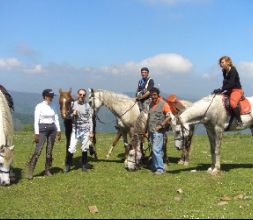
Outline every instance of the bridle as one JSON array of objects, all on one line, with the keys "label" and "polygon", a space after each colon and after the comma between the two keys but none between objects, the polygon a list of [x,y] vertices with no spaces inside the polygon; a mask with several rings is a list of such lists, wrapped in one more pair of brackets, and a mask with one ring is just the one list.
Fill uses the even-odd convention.
[{"label": "bridle", "polygon": [[71,96],[70,99],[64,98],[66,100],[61,100],[60,104],[61,112],[62,114],[62,110],[64,106],[68,105],[66,111],[66,119],[70,116],[71,112],[71,103],[73,102],[73,98]]},{"label": "bridle", "polygon": [[[10,174],[10,168],[8,169],[6,169],[1,166],[0,167],[0,173],[9,174]],[[5,158],[5,156],[1,154],[0,153],[0,157]]]}]

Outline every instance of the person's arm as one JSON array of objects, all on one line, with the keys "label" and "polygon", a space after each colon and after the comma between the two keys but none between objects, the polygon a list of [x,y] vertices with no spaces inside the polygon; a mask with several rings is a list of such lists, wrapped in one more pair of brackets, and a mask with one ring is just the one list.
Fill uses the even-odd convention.
[{"label": "person's arm", "polygon": [[38,105],[35,107],[34,116],[34,132],[35,134],[39,134],[39,126],[40,112],[40,105]]},{"label": "person's arm", "polygon": [[157,131],[166,127],[169,123],[171,119],[171,118],[170,114],[171,110],[168,104],[169,103],[165,103],[163,107],[163,112],[165,115],[165,117],[163,121],[158,125],[157,125],[156,129]]}]

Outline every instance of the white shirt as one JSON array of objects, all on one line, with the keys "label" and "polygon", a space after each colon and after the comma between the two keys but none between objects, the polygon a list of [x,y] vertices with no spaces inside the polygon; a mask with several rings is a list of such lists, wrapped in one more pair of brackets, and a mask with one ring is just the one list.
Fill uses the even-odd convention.
[{"label": "white shirt", "polygon": [[34,115],[34,126],[35,134],[39,134],[39,124],[44,124],[42,123],[49,124],[55,123],[58,132],[60,132],[60,128],[59,119],[57,112],[52,104],[49,104],[45,101],[42,102],[36,105]]}]

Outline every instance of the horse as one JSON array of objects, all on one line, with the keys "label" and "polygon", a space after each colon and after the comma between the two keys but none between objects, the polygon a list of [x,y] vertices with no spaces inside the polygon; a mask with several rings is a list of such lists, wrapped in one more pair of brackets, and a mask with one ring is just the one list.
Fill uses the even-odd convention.
[{"label": "horse", "polygon": [[11,107],[13,107],[13,101],[12,103],[8,103],[8,101],[13,99],[7,99],[5,95],[3,94],[1,90],[0,91],[0,185],[9,185],[10,183],[10,178],[11,166],[13,158],[13,152],[14,146],[12,146],[13,142],[13,124],[11,112]]},{"label": "horse", "polygon": [[[73,156],[69,153],[68,149],[70,145],[72,129],[73,124],[73,120],[71,116],[70,117],[71,111],[71,106],[74,100],[71,95],[72,89],[67,90],[69,91],[64,91],[61,89],[59,89],[59,103],[61,116],[63,120],[65,129],[66,143],[66,154],[65,161],[67,161],[68,157],[72,157]],[[97,153],[94,146],[92,144],[90,151],[90,153],[94,154],[94,158],[97,159]],[[95,121],[93,118],[93,130],[95,130]],[[94,145],[96,143],[96,139],[94,135],[93,142]]]},{"label": "horse", "polygon": [[59,89],[59,102],[61,117],[62,117],[65,129],[66,145],[66,158],[65,158],[67,161],[68,149],[69,145],[70,147],[70,143],[72,128],[72,118],[70,117],[71,109],[71,104],[73,101],[72,94],[71,96],[72,89],[67,90],[69,91],[64,91],[61,89]]},{"label": "horse", "polygon": [[[146,130],[148,118],[148,112],[145,110],[141,112],[136,121],[133,129],[132,130],[132,137],[128,152],[127,157],[124,163],[127,170],[132,171],[140,168],[141,160],[144,156],[143,147],[144,138]],[[191,142],[195,127],[191,125],[189,132],[189,136],[188,141],[184,143],[183,149],[179,149],[177,150],[182,150],[181,157],[178,163],[178,164],[182,164],[186,166],[188,166],[189,162],[189,158]],[[171,128],[173,133],[177,132],[176,131],[177,120],[175,115],[171,112],[169,112],[171,120],[169,126],[167,126],[167,131]],[[187,101],[183,100],[179,101],[183,104],[183,109],[180,109],[180,110],[179,114],[192,104],[191,103]],[[167,134],[165,134],[164,143],[163,142],[164,148],[166,148],[167,142]]]},{"label": "horse", "polygon": [[[89,89],[89,102],[93,109],[95,116],[102,106],[106,107],[116,116],[117,129],[117,133],[115,138],[105,158],[109,158],[114,148],[118,142],[121,136],[123,136],[123,138],[125,149],[125,155],[126,157],[129,151],[128,146],[128,134],[131,139],[132,136],[131,131],[134,127],[135,123],[137,119],[140,114],[140,111],[137,103],[135,99],[123,94],[116,93],[111,91],[99,89],[97,90]],[[189,141],[183,149],[179,163],[186,165],[190,164],[189,163],[189,158],[190,146],[191,142]],[[181,100],[184,107],[179,109],[180,114],[184,109],[191,105],[191,102],[185,100]],[[167,163],[167,152],[166,145],[167,137],[166,135],[164,146],[164,159]],[[175,122],[173,113],[171,116],[172,120],[171,126],[173,131]],[[193,135],[194,128],[190,128]]]},{"label": "horse", "polygon": [[[185,110],[177,119],[176,131],[174,134],[175,144],[178,149],[181,149],[189,137],[189,130],[190,126],[202,123],[205,126],[209,140],[211,153],[211,167],[208,168],[207,172],[212,175],[217,175],[220,171],[221,167],[220,156],[220,149],[223,135],[225,131],[238,131],[236,127],[236,123],[232,123],[228,130],[227,130],[230,118],[230,114],[225,107],[223,103],[223,98],[224,98],[222,94],[213,94],[203,98],[196,102],[190,107]],[[239,130],[250,128],[253,136],[253,112],[249,113],[241,116],[243,123],[243,128]],[[248,100],[251,106],[253,105],[253,97],[247,97]]]},{"label": "horse", "polygon": [[122,135],[123,139],[125,148],[125,153],[127,152],[128,140],[128,135],[131,137],[130,129],[133,128],[135,122],[140,112],[138,105],[135,99],[123,94],[119,94],[111,91],[99,89],[97,90],[89,89],[89,102],[94,112],[94,114],[97,118],[97,113],[102,106],[106,107],[113,113],[116,118],[116,124],[115,128],[117,129],[117,133],[109,150],[106,156],[108,160],[114,148],[118,142]]}]

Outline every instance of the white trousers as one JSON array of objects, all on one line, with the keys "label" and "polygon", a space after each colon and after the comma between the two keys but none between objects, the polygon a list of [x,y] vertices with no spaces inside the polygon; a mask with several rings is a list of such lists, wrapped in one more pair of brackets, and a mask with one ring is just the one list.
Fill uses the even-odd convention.
[{"label": "white trousers", "polygon": [[68,149],[69,152],[73,154],[74,153],[76,152],[76,147],[79,140],[81,144],[81,148],[82,152],[87,152],[89,148],[89,145],[92,144],[89,137],[90,132],[80,131],[77,128],[77,133],[74,128],[73,128],[71,136],[70,145]]}]

